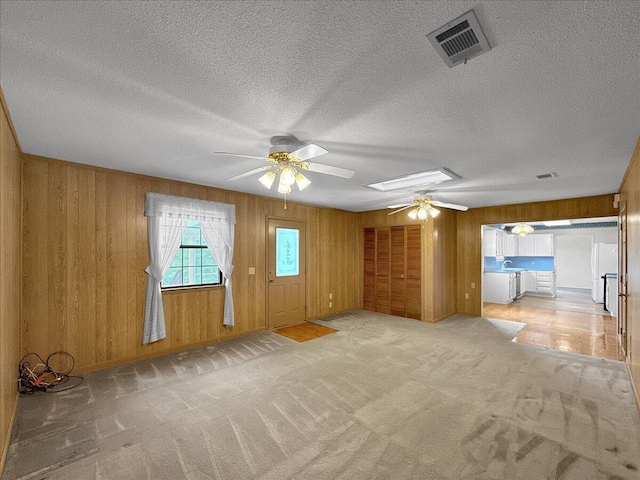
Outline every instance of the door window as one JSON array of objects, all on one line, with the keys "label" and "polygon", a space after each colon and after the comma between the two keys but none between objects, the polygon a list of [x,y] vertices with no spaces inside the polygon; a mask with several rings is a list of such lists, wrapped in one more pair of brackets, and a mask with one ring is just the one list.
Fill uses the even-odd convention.
[{"label": "door window", "polygon": [[278,277],[299,275],[299,230],[295,229],[280,228],[276,228],[276,276]]}]

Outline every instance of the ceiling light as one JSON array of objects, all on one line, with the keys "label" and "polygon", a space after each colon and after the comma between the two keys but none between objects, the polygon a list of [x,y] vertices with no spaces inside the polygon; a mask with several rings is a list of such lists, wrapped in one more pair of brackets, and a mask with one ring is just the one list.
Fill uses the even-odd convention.
[{"label": "ceiling light", "polygon": [[291,166],[287,165],[280,168],[280,182],[286,186],[290,186],[294,184],[296,180],[296,175],[297,171]]},{"label": "ceiling light", "polygon": [[431,206],[429,206],[429,212],[432,218],[435,218],[438,214],[439,216],[440,211],[437,209]]},{"label": "ceiling light", "polygon": [[417,217],[418,209],[417,208],[412,210],[408,213],[408,215],[409,217],[414,220],[418,218]]},{"label": "ceiling light", "polygon": [[278,186],[278,192],[282,194],[286,195],[291,193],[291,187],[281,182],[280,182]]},{"label": "ceiling light", "polygon": [[557,220],[553,221],[543,221],[542,224],[548,227],[559,226],[568,226],[572,224],[573,223],[569,220]]},{"label": "ceiling light", "polygon": [[273,184],[276,177],[276,172],[274,171],[268,171],[262,176],[258,179],[260,183],[268,189],[270,189]]},{"label": "ceiling light", "polygon": [[312,182],[297,169],[308,169],[310,163],[306,162],[300,162],[294,157],[285,152],[277,152],[279,153],[270,154],[270,158],[275,164],[264,174],[258,180],[265,188],[270,189],[278,176],[278,192],[285,195],[285,202],[284,207],[286,210],[286,196],[291,193],[291,186],[295,183],[300,191],[308,187]]},{"label": "ceiling light", "polygon": [[518,235],[523,236],[533,233],[534,229],[532,226],[524,223],[520,223],[513,227],[513,228],[511,232]]},{"label": "ceiling light", "polygon": [[459,179],[462,178],[444,167],[438,169],[407,175],[403,177],[393,179],[375,183],[369,184],[366,186],[381,191],[391,191],[395,190],[422,186],[429,185],[455,179]]},{"label": "ceiling light", "polygon": [[295,176],[295,180],[298,187],[300,191],[304,190],[306,188],[311,184],[310,180],[301,173],[297,172]]}]

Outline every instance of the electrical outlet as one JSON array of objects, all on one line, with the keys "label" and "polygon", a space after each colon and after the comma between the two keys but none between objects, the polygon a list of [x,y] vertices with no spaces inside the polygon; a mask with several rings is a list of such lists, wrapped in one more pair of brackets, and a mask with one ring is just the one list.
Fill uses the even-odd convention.
[{"label": "electrical outlet", "polygon": [[332,297],[332,293],[329,294],[329,299],[331,300],[333,296]]},{"label": "electrical outlet", "polygon": [[475,286],[475,283],[471,283],[471,288],[473,289],[477,288]]},{"label": "electrical outlet", "polygon": [[249,275],[254,275],[255,273],[255,267],[249,267]]},{"label": "electrical outlet", "polygon": [[465,293],[465,299],[469,299],[469,294],[467,293]]},{"label": "electrical outlet", "polygon": [[329,308],[332,308],[332,302],[329,302]]}]

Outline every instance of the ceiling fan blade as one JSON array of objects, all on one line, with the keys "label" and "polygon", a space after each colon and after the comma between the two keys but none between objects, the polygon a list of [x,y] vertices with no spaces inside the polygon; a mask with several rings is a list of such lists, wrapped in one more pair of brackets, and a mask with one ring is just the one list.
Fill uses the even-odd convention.
[{"label": "ceiling fan blade", "polygon": [[297,158],[301,161],[304,161],[328,153],[327,150],[315,144],[309,144],[294,151],[290,154]]},{"label": "ceiling fan blade", "polygon": [[467,211],[468,207],[460,205],[435,201],[431,201],[430,203],[435,206],[439,206],[440,207],[454,209],[454,210]]},{"label": "ceiling fan blade", "polygon": [[224,152],[212,152],[216,155],[220,155],[238,157],[254,159],[267,160],[267,158],[263,156],[262,157],[258,156],[253,156],[249,155],[239,154]]},{"label": "ceiling fan blade", "polygon": [[402,207],[410,206],[414,204],[411,203],[405,203],[401,204],[397,204],[386,207],[389,209],[394,209]]},{"label": "ceiling fan blade", "polygon": [[414,206],[414,204],[410,204],[405,206],[404,207],[394,211],[388,214],[389,216],[400,212],[404,210],[408,209]]},{"label": "ceiling fan blade", "polygon": [[327,165],[314,163],[310,163],[307,170],[314,172],[336,176],[344,178],[352,178],[355,173],[353,170],[346,169]]},{"label": "ceiling fan blade", "polygon": [[263,171],[269,166],[265,166],[263,167],[257,168],[252,170],[235,176],[228,179],[226,180],[229,181],[237,180],[243,178]]}]

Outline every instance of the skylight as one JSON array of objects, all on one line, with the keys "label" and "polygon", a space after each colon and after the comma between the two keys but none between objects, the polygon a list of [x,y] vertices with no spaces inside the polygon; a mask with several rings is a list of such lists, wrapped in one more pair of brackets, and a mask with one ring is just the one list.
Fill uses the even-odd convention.
[{"label": "skylight", "polygon": [[385,192],[402,189],[425,186],[451,180],[462,178],[444,167],[439,169],[416,173],[393,179],[375,183],[369,184],[367,186],[376,190]]}]

